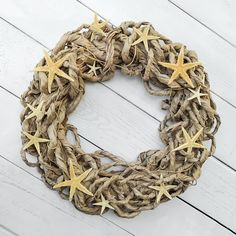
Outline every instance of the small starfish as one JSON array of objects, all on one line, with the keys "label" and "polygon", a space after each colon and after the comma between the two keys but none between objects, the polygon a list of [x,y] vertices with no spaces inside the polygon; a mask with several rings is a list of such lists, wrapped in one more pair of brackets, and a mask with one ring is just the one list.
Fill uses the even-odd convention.
[{"label": "small starfish", "polygon": [[208,94],[200,93],[201,86],[199,86],[195,92],[195,90],[189,89],[194,95],[188,98],[187,100],[191,100],[195,98],[197,98],[199,104],[201,105],[201,101],[200,97],[203,96],[208,96]]},{"label": "small starfish", "polygon": [[183,126],[182,129],[185,140],[185,143],[176,148],[171,151],[173,152],[179,150],[181,150],[187,148],[187,153],[189,154],[191,153],[193,148],[204,148],[202,149],[206,148],[202,145],[198,143],[196,143],[196,141],[199,137],[201,134],[203,130],[203,128],[202,128],[195,134],[193,138],[191,138]]},{"label": "small starfish", "polygon": [[149,25],[145,27],[144,26],[143,33],[140,29],[134,28],[135,32],[139,35],[139,39],[137,39],[134,43],[133,41],[132,46],[137,44],[141,42],[143,42],[144,45],[147,52],[149,51],[148,46],[148,40],[152,40],[159,39],[160,37],[152,35],[148,35],[148,33],[150,29],[150,25]]},{"label": "small starfish", "polygon": [[63,187],[69,186],[70,188],[69,201],[72,201],[73,197],[77,188],[79,190],[82,192],[91,196],[93,196],[93,192],[92,194],[86,187],[84,187],[81,183],[88,175],[92,169],[92,168],[89,169],[82,173],[81,175],[77,176],[76,177],[75,172],[72,161],[70,158],[69,164],[70,180],[66,180],[53,186],[53,189]]},{"label": "small starfish", "polygon": [[100,214],[102,215],[106,207],[114,210],[114,209],[109,203],[109,201],[104,198],[103,194],[101,194],[101,202],[95,203],[93,205],[101,206],[101,213]]},{"label": "small starfish", "polygon": [[[172,198],[168,191],[169,190],[177,186],[173,185],[165,185],[163,182],[159,185],[161,186],[149,186],[149,188],[153,189],[157,191],[158,191],[158,196],[157,194],[156,202],[159,203],[163,195],[163,194],[170,199],[172,199]],[[163,176],[161,173],[160,180],[163,181]]]},{"label": "small starfish", "polygon": [[105,36],[105,34],[103,30],[102,29],[107,25],[108,21],[103,22],[99,23],[98,17],[96,13],[94,16],[94,20],[92,24],[89,27],[89,29],[93,31],[91,38],[91,40],[93,40],[95,36],[94,32],[95,32],[99,34],[103,34],[101,35]]},{"label": "small starfish", "polygon": [[54,63],[52,60],[46,51],[45,50],[44,55],[47,65],[43,66],[39,66],[34,69],[34,71],[39,72],[48,72],[48,90],[50,94],[51,92],[51,90],[52,84],[55,78],[55,75],[59,76],[68,80],[74,82],[74,79],[61,70],[59,69],[68,58],[71,55],[69,54],[68,54]]},{"label": "small starfish", "polygon": [[96,67],[96,63],[94,60],[93,65],[91,65],[87,64],[87,66],[91,69],[87,72],[90,74],[91,73],[95,73],[93,74],[97,77],[96,69],[97,70],[101,69],[101,67],[97,66],[99,67]]},{"label": "small starfish", "polygon": [[40,157],[41,155],[40,151],[40,147],[39,143],[44,142],[48,142],[51,140],[40,138],[38,137],[39,133],[38,129],[34,135],[32,135],[26,132],[23,132],[23,133],[29,140],[29,142],[25,144],[25,147],[24,145],[23,150],[25,150],[31,146],[34,145]]},{"label": "small starfish", "polygon": [[26,120],[31,118],[35,116],[36,116],[37,120],[38,119],[41,117],[42,117],[43,114],[42,109],[41,111],[44,101],[41,101],[39,105],[38,105],[35,109],[32,105],[28,104],[27,105],[32,112],[31,114],[26,117]]},{"label": "small starfish", "polygon": [[184,47],[182,46],[178,57],[177,62],[176,64],[163,62],[157,62],[161,65],[167,68],[174,70],[174,71],[171,76],[171,78],[168,82],[168,84],[170,84],[180,76],[182,77],[182,79],[186,81],[192,88],[194,87],[192,82],[188,74],[187,75],[187,70],[188,70],[197,66],[201,64],[200,62],[186,63],[184,63]]}]

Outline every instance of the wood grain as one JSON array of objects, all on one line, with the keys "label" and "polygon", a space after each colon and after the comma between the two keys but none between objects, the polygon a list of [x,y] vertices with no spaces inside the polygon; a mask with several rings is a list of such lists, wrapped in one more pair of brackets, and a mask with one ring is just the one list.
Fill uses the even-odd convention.
[{"label": "wood grain", "polygon": [[214,0],[214,5],[212,1],[197,0],[171,0],[172,3],[175,4],[186,12],[186,13],[190,15],[210,29],[222,37],[223,39],[228,41],[232,46],[236,47],[236,33],[235,29],[236,25],[236,1],[232,0]]}]

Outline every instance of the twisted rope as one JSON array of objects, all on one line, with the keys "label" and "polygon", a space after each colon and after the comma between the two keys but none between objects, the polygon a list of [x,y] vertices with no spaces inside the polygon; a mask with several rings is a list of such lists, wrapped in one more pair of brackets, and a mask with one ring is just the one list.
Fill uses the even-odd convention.
[{"label": "twisted rope", "polygon": [[[204,93],[208,95],[202,98],[202,105],[198,104],[197,100],[186,100],[191,94],[186,83],[180,79],[174,82],[173,86],[168,85],[172,71],[159,65],[158,61],[167,61],[175,63],[182,44],[174,43],[170,40],[156,31],[150,23],[146,22],[137,23],[133,22],[124,22],[117,28],[107,25],[105,29],[106,36],[96,35],[94,41],[90,40],[92,32],[87,24],[82,25],[74,31],[66,33],[51,52],[52,59],[56,61],[69,53],[68,59],[60,69],[73,78],[74,82],[58,78],[53,83],[52,92],[48,94],[47,83],[47,74],[42,72],[34,74],[33,80],[21,99],[24,109],[21,115],[22,131],[33,134],[38,130],[41,137],[51,140],[49,143],[40,143],[41,155],[38,154],[33,146],[21,151],[22,159],[30,166],[38,167],[46,184],[51,188],[57,183],[70,178],[69,173],[69,161],[72,159],[77,175],[90,168],[93,169],[83,183],[94,195],[90,196],[80,191],[76,191],[73,200],[75,207],[84,212],[91,214],[100,214],[100,207],[92,205],[100,199],[101,193],[110,202],[118,216],[130,218],[138,215],[141,211],[155,208],[160,203],[156,201],[156,192],[148,186],[163,184],[176,186],[168,191],[172,198],[182,193],[199,178],[202,165],[215,151],[215,140],[214,136],[220,126],[220,119],[216,111],[216,107],[211,97],[209,86],[208,77],[202,65],[188,71],[189,75],[195,87],[201,86]],[[109,80],[113,77],[116,69],[120,69],[125,74],[131,76],[139,76],[143,81],[145,89],[154,96],[166,96],[161,105],[162,109],[166,110],[166,115],[159,128],[161,141],[166,145],[163,149],[144,151],[138,155],[137,161],[129,163],[122,158],[104,150],[98,150],[93,153],[85,153],[80,144],[80,138],[75,127],[67,122],[68,116],[79,104],[85,91],[85,81],[93,82]],[[184,142],[183,138],[182,127],[186,129],[189,134],[193,136],[199,129],[204,128],[202,133],[197,142],[209,141],[209,150],[195,148],[190,154],[183,150],[174,152],[172,150]],[[146,25],[150,25],[150,33],[161,38],[149,41],[149,52],[145,50],[143,43],[132,46],[137,36],[133,29],[134,27],[139,28]],[[39,118],[26,119],[30,112],[27,103],[35,107],[44,101],[42,108],[43,116]],[[196,52],[185,49],[184,61],[189,62],[197,62]],[[96,74],[88,73],[89,69],[87,65],[92,65],[94,61],[102,68]],[[61,197],[68,199],[68,188],[60,188]],[[74,144],[68,141],[67,134],[70,130],[75,138]],[[36,157],[37,161],[33,163],[27,160],[27,153]],[[23,145],[29,140],[22,134],[22,141]],[[44,66],[46,60],[42,59],[37,66]],[[163,195],[160,202],[164,202],[169,199]]]}]

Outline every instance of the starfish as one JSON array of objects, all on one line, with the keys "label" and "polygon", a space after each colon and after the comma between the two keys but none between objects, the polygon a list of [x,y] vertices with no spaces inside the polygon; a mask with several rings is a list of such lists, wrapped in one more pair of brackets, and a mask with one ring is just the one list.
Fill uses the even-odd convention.
[{"label": "starfish", "polygon": [[189,154],[191,153],[193,148],[205,148],[204,146],[198,143],[196,143],[196,141],[199,137],[201,134],[203,130],[203,128],[202,128],[194,135],[195,136],[191,138],[183,126],[182,129],[185,140],[185,143],[176,148],[172,150],[172,152],[174,151],[181,150],[187,148],[187,153]]},{"label": "starfish", "polygon": [[44,55],[47,65],[43,66],[39,66],[34,69],[34,71],[39,72],[48,72],[48,90],[50,94],[51,92],[51,90],[52,84],[55,78],[55,75],[59,76],[73,82],[75,80],[61,70],[60,69],[60,68],[70,55],[71,54],[68,54],[54,63],[52,60],[46,51],[45,50]]},{"label": "starfish", "polygon": [[92,194],[86,187],[84,187],[81,183],[88,175],[92,169],[92,168],[89,169],[82,173],[81,175],[77,176],[75,175],[75,171],[71,160],[70,158],[69,164],[70,180],[66,180],[53,186],[53,189],[63,187],[69,186],[70,188],[69,201],[72,201],[73,197],[77,188],[79,190],[82,192],[91,196],[93,196],[93,192]]},{"label": "starfish", "polygon": [[[165,185],[163,182],[159,185],[161,186],[149,186],[149,188],[153,189],[157,191],[158,191],[158,196],[157,194],[156,202],[159,203],[163,195],[164,195],[170,199],[172,199],[172,198],[168,191],[169,190],[177,186],[173,185]],[[163,176],[161,173],[160,180],[163,181]]]},{"label": "starfish", "polygon": [[94,20],[90,26],[89,25],[89,29],[93,31],[91,38],[91,40],[93,40],[95,35],[94,36],[94,32],[101,34],[104,36],[105,34],[103,30],[102,29],[107,25],[108,21],[103,22],[99,23],[98,17],[95,13],[94,18]]},{"label": "starfish", "polygon": [[40,149],[40,144],[38,144],[44,142],[48,142],[51,140],[41,138],[40,139],[38,135],[39,135],[38,129],[34,135],[32,135],[26,132],[23,132],[23,133],[29,140],[29,142],[25,144],[25,147],[24,145],[23,150],[25,150],[29,147],[33,145],[35,146],[36,150],[39,155],[40,156],[41,156]]},{"label": "starfish", "polygon": [[157,62],[161,65],[167,68],[174,70],[174,71],[171,76],[171,78],[168,82],[168,84],[170,84],[180,76],[182,77],[182,79],[186,81],[192,88],[194,87],[192,82],[188,74],[187,75],[187,70],[188,70],[197,66],[201,64],[200,62],[184,63],[184,47],[182,46],[178,57],[177,62],[176,64],[163,62]]},{"label": "starfish", "polygon": [[95,203],[93,205],[101,206],[101,213],[100,214],[102,215],[106,207],[114,210],[114,209],[109,203],[109,201],[104,198],[103,194],[101,194],[101,202]]},{"label": "starfish", "polygon": [[195,92],[195,90],[189,89],[194,95],[193,95],[186,100],[191,100],[195,98],[197,98],[199,104],[201,105],[201,101],[200,97],[203,96],[208,96],[208,94],[200,93],[201,86],[199,86]]},{"label": "starfish", "polygon": [[143,33],[140,29],[134,28],[135,32],[139,35],[139,39],[137,39],[134,43],[133,41],[132,46],[137,44],[141,42],[143,42],[144,45],[147,52],[148,52],[149,48],[148,50],[148,40],[152,40],[159,39],[160,37],[152,35],[148,35],[148,33],[150,29],[150,25],[149,25],[145,27],[144,26]]},{"label": "starfish", "polygon": [[39,105],[38,104],[37,108],[34,108],[32,105],[28,104],[27,105],[32,112],[31,114],[26,117],[26,120],[31,118],[35,116],[36,116],[37,120],[38,119],[41,117],[42,117],[43,114],[42,109],[41,111],[44,101],[41,101]]},{"label": "starfish", "polygon": [[90,74],[91,73],[95,73],[93,74],[97,77],[96,69],[97,70],[101,69],[101,67],[97,66],[99,67],[96,67],[96,63],[94,60],[93,65],[88,65],[87,63],[87,66],[91,69],[87,72]]}]

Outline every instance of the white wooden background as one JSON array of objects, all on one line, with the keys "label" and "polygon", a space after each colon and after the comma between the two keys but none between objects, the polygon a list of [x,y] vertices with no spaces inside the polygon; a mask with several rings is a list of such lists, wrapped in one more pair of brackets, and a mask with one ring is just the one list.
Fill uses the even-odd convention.
[{"label": "white wooden background", "polygon": [[[53,235],[147,235],[151,236],[164,235],[234,235],[236,230],[236,108],[236,0],[143,0],[95,0],[0,0],[0,108],[1,112],[0,117],[0,235],[44,236]],[[175,41],[182,42],[192,49],[197,51],[209,74],[213,96],[222,119],[222,125],[217,135],[217,152],[204,166],[202,175],[197,184],[179,197],[162,205],[153,211],[144,212],[134,219],[122,219],[110,212],[102,216],[90,216],[77,211],[69,202],[61,199],[56,192],[48,189],[42,182],[36,169],[27,167],[21,159],[19,153],[21,145],[19,115],[22,108],[19,102],[19,97],[29,84],[32,78],[32,69],[42,56],[43,48],[52,48],[64,32],[74,29],[83,23],[91,23],[94,12],[107,19],[115,26],[126,20],[149,21],[161,32]],[[140,151],[161,147],[158,131],[159,121],[163,119],[164,112],[160,110],[160,99],[148,95],[139,79],[129,78],[117,73],[114,79],[103,84],[87,84],[86,93],[79,107],[69,119],[77,127],[82,137],[82,144],[86,152],[102,148],[122,156],[129,161],[135,160]]]}]

